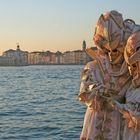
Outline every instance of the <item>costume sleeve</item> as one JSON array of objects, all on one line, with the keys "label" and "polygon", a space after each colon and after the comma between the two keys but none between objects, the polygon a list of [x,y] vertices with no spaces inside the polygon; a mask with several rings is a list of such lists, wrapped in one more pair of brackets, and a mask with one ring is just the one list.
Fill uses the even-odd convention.
[{"label": "costume sleeve", "polygon": [[89,106],[92,102],[94,98],[98,92],[99,88],[101,90],[100,86],[102,85],[99,81],[99,77],[97,76],[97,72],[98,70],[94,62],[89,62],[84,68],[81,73],[80,82],[80,88],[79,99],[80,101],[85,103]]},{"label": "costume sleeve", "polygon": [[138,131],[136,130],[139,129],[140,125],[140,103],[127,103],[129,104],[124,104],[124,107],[122,111],[123,117],[126,121],[127,123],[128,128],[130,128],[134,131]]}]

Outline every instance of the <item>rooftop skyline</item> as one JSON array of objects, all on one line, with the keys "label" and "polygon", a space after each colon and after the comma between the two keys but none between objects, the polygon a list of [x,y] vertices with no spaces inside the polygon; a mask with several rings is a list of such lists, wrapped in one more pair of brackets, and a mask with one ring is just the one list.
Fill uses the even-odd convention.
[{"label": "rooftop skyline", "polygon": [[[23,50],[20,46],[19,44],[18,46],[15,47],[17,48],[12,49],[10,48],[6,50],[3,52],[2,53],[2,54],[6,52],[13,52],[19,50],[21,51],[30,53],[35,52],[45,52],[52,53],[56,53],[60,52],[61,53],[72,52],[83,51],[83,47],[81,46],[82,47],[78,49],[78,48],[75,50],[69,50],[61,52],[60,50],[55,51],[47,50],[37,51],[39,50],[32,50],[31,52],[26,50]],[[96,49],[95,46],[94,48]],[[93,47],[92,46],[92,48],[93,48]]]},{"label": "rooftop skyline", "polygon": [[92,39],[94,31],[95,24],[97,20],[101,13],[112,10],[116,10],[122,13],[124,18],[129,18],[134,20],[138,24],[140,24],[139,12],[140,12],[139,8],[140,2],[138,1],[133,1],[127,0],[127,2],[119,0],[117,1],[107,0],[109,1],[93,0],[87,0],[89,1],[83,0],[3,0],[5,1],[0,0],[0,20],[1,18],[0,27],[1,30],[0,35],[0,54],[10,48],[12,49],[16,49],[16,43],[19,43],[22,50],[26,50],[30,52],[35,51],[33,50],[39,51],[43,51],[49,50],[54,52],[59,51],[77,50],[77,49],[81,48],[83,40],[85,40],[88,47],[94,46]]}]

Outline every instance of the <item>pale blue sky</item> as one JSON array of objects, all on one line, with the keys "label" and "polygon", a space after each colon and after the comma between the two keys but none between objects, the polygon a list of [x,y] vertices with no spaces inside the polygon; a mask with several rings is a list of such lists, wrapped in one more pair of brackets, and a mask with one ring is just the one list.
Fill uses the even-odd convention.
[{"label": "pale blue sky", "polygon": [[16,43],[19,42],[22,50],[30,51],[40,51],[45,50],[43,51],[49,50],[54,51],[60,50],[58,51],[74,50],[81,49],[83,40],[86,40],[87,46],[89,47],[94,45],[92,39],[94,31],[95,24],[100,14],[106,11],[113,10],[117,10],[122,13],[124,18],[129,18],[134,19],[136,23],[140,24],[140,19],[139,15],[140,11],[140,1],[124,0],[81,0],[0,0],[0,47],[0,53],[8,49],[16,49]]}]

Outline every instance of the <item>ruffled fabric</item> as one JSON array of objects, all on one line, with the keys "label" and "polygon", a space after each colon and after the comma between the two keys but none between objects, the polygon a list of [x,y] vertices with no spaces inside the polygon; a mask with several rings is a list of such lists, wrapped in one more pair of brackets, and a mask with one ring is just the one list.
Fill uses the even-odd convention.
[{"label": "ruffled fabric", "polygon": [[140,88],[133,88],[133,85],[131,85],[128,90],[126,94],[126,104],[124,105],[123,116],[125,120],[125,125],[123,135],[123,139],[126,140],[131,140],[131,139],[135,140],[139,140],[140,138]]},{"label": "ruffled fabric", "polygon": [[[109,71],[109,65],[108,60],[104,57],[100,57],[100,61],[103,69],[107,75],[109,79],[106,80],[106,78],[102,76],[100,68],[101,68],[96,61],[93,61],[87,64],[84,69],[81,75],[81,85],[79,97],[83,103],[84,102],[87,106],[87,111],[86,111],[84,120],[83,127],[80,138],[80,140],[120,140],[121,134],[121,115],[119,111],[114,109],[111,103],[112,102],[110,102],[103,98],[103,96],[111,98],[115,100],[122,101],[125,92],[128,87],[124,86],[125,85],[126,85],[126,80],[124,80],[125,82],[118,82],[123,80],[122,79],[123,78],[127,80],[128,76],[125,72],[125,77],[123,74],[118,76],[110,76]],[[111,85],[107,90],[105,84]],[[125,87],[125,90],[122,90],[122,87]],[[106,82],[111,82],[111,84],[110,83]],[[118,92],[121,91],[123,92]]]}]

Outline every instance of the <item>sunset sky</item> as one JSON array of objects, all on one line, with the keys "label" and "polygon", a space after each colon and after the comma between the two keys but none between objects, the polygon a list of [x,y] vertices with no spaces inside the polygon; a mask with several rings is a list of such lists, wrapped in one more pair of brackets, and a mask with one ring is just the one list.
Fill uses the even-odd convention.
[{"label": "sunset sky", "polygon": [[58,50],[63,52],[69,50],[74,50],[81,49],[82,45],[82,41],[85,40],[88,47],[94,46],[92,39],[94,31],[95,24],[97,20],[101,13],[112,10],[117,10],[122,13],[124,18],[130,18],[134,20],[138,24],[140,24],[140,1],[124,0],[115,0],[117,1],[111,0],[0,0],[0,54],[5,51],[9,49],[16,49],[16,44],[19,43],[22,50],[31,52],[32,51],[44,51],[49,50],[55,52]]}]

